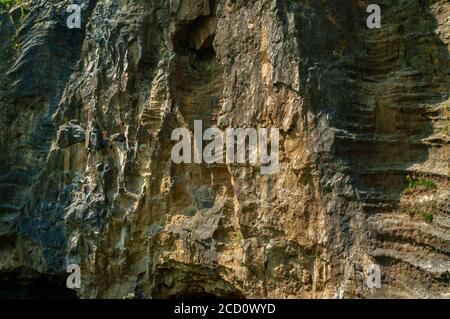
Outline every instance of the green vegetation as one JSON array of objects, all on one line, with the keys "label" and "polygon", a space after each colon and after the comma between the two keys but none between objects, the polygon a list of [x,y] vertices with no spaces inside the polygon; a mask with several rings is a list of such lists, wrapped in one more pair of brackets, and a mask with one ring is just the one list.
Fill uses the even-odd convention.
[{"label": "green vegetation", "polygon": [[[0,12],[8,11],[12,8],[18,5],[25,3],[25,0],[0,0]],[[30,11],[29,7],[28,5],[24,5],[20,7],[21,17],[21,23],[24,18]]]},{"label": "green vegetation", "polygon": [[432,223],[434,218],[432,213],[430,213],[426,211],[421,211],[421,217],[426,221],[424,222],[431,223]]},{"label": "green vegetation", "polygon": [[408,191],[412,191],[418,187],[421,186],[432,189],[436,188],[436,184],[431,180],[422,178],[418,179],[411,178],[410,176],[407,176],[408,184]]},{"label": "green vegetation", "polygon": [[2,4],[8,9],[12,8],[14,6],[19,4],[23,2],[25,0],[0,0],[1,5]]},{"label": "green vegetation", "polygon": [[424,221],[428,223],[432,223],[434,219],[434,215],[431,213],[425,210],[415,209],[411,209],[411,208],[407,210],[407,212],[410,217],[410,218],[414,218],[417,215],[421,217]]}]

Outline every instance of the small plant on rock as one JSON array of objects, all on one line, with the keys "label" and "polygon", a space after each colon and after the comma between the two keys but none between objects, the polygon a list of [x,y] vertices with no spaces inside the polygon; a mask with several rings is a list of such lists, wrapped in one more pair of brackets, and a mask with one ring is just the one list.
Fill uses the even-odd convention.
[{"label": "small plant on rock", "polygon": [[408,185],[407,191],[411,192],[419,187],[425,187],[423,188],[433,189],[437,187],[436,185],[431,179],[421,178],[418,179],[412,178],[408,175],[407,177]]},{"label": "small plant on rock", "polygon": [[423,210],[410,208],[406,210],[406,212],[409,216],[411,218],[418,216],[424,220],[425,222],[429,223],[429,224],[433,222],[434,218],[434,215],[431,213],[425,210]]},{"label": "small plant on rock", "polygon": [[425,222],[430,223],[432,223],[434,218],[433,214],[426,211],[421,211],[421,216]]}]

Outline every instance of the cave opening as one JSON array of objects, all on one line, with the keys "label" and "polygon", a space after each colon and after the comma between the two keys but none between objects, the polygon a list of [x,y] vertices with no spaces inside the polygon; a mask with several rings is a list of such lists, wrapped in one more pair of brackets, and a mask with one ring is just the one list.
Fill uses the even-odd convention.
[{"label": "cave opening", "polygon": [[50,278],[45,276],[40,276],[32,279],[17,277],[0,278],[0,299],[78,299],[77,293],[73,290],[66,288],[65,277],[59,276]]},{"label": "cave opening", "polygon": [[155,273],[155,285],[150,293],[153,298],[160,299],[243,299],[244,296],[238,287],[222,278],[220,273],[217,268],[213,268],[199,265],[190,267],[176,262],[173,262],[166,265],[161,269]]}]

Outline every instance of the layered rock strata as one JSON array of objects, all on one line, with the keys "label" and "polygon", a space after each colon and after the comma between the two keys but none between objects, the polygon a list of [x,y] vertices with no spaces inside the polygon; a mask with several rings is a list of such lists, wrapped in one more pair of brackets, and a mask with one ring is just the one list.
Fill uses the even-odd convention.
[{"label": "layered rock strata", "polygon": [[[368,0],[255,0],[152,0],[82,1],[82,29],[69,29],[66,25],[68,1],[33,0],[12,9],[0,8],[0,149],[0,296],[75,295],[64,288],[67,264],[79,264],[83,282],[76,295],[82,298],[170,298],[199,296],[229,298],[295,298],[450,297],[450,144],[450,2],[443,0],[376,0],[382,10],[382,29],[368,29],[366,24]],[[277,174],[261,175],[259,167],[230,164],[176,164],[171,160],[172,130],[181,127],[193,130],[194,120],[202,120],[205,127],[275,127],[280,129],[280,165]],[[371,289],[366,285],[367,271],[372,263],[381,266],[381,289]]]}]

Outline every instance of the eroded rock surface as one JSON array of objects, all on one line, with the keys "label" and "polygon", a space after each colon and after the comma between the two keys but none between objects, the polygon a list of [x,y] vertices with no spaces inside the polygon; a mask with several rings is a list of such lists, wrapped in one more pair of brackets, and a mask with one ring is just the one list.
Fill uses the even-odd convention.
[{"label": "eroded rock surface", "polygon": [[[32,287],[39,293],[64,286],[67,264],[80,264],[83,284],[76,294],[83,298],[115,297],[158,298],[194,296],[287,298],[450,297],[450,57],[450,3],[445,0],[375,0],[382,8],[382,29],[367,29],[367,0],[258,0],[157,0],[77,1],[84,4],[81,29],[67,29],[65,9],[71,1],[34,0],[10,11],[0,7],[0,149],[0,296],[8,294],[5,287]],[[193,130],[194,120],[202,120],[205,126],[232,127],[280,127],[280,169],[275,175],[261,175],[259,167],[237,165],[174,164],[170,158],[172,130],[181,126]],[[381,265],[382,288],[369,290],[365,281],[371,264]]]}]

